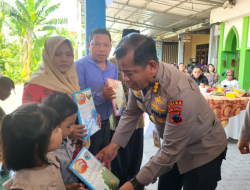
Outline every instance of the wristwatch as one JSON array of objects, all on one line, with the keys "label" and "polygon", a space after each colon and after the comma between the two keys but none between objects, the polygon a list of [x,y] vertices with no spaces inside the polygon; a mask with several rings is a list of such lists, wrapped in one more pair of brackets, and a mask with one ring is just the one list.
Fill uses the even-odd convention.
[{"label": "wristwatch", "polygon": [[130,182],[131,182],[135,190],[144,190],[144,185],[140,184],[136,178],[135,176]]}]

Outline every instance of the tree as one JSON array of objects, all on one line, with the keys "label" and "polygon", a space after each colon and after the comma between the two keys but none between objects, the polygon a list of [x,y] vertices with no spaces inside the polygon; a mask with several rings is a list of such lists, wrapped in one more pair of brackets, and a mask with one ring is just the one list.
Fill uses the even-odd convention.
[{"label": "tree", "polygon": [[25,43],[24,41],[25,47],[25,54],[24,63],[27,70],[27,75],[29,80],[31,72],[32,50],[33,41],[33,37],[34,31],[39,31],[54,30],[57,28],[52,25],[60,24],[64,24],[68,20],[64,18],[60,19],[56,18],[49,20],[46,18],[53,12],[60,7],[60,3],[47,7],[51,0],[24,0],[23,3],[18,0],[14,3],[16,4],[17,8],[14,7],[7,3],[2,0],[0,0],[0,11],[4,13],[11,18],[11,22],[15,23],[15,24],[19,23],[20,28],[24,35]]},{"label": "tree", "polygon": [[78,37],[77,32],[75,35],[74,33],[70,34],[65,28],[57,28],[56,30],[56,34],[65,38],[71,41],[72,45],[74,49],[74,54],[76,60],[78,57]]}]

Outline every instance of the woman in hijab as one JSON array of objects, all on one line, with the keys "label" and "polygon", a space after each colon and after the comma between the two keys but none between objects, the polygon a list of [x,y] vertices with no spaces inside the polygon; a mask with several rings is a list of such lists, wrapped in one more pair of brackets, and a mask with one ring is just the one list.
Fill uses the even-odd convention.
[{"label": "woman in hijab", "polygon": [[234,78],[234,70],[232,69],[227,69],[226,74],[226,79],[221,82],[221,85],[230,87],[234,87],[238,89],[240,88],[239,82]]},{"label": "woman in hijab", "polygon": [[[60,36],[56,36],[49,39],[45,42],[43,53],[43,61],[37,71],[32,75],[30,80],[24,85],[24,90],[22,99],[22,103],[35,102],[41,104],[45,98],[46,98],[54,92],[63,92],[68,94],[72,99],[72,93],[80,90],[78,83],[78,79],[75,67],[74,61],[73,46],[69,40]],[[88,149],[90,145],[90,141],[88,138],[86,142],[83,142],[83,129],[76,124],[74,130],[70,136],[73,139],[80,140],[84,144],[74,142],[70,144],[73,146],[74,156],[80,150],[83,144]],[[100,121],[100,117],[98,114],[98,118]]]}]

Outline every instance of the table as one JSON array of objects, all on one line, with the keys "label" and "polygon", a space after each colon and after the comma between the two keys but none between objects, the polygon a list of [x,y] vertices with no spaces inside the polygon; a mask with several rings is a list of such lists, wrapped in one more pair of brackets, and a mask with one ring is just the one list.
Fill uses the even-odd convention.
[{"label": "table", "polygon": [[228,125],[229,121],[229,118],[236,116],[240,114],[242,110],[245,110],[249,99],[248,97],[232,98],[227,98],[224,96],[205,95],[204,94],[206,101],[207,99],[208,103],[215,113],[220,120],[224,128]]}]

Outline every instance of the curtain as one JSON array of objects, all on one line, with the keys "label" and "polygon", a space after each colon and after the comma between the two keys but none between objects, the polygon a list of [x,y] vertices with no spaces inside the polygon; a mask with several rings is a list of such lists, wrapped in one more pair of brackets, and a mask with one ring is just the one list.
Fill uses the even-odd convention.
[{"label": "curtain", "polygon": [[172,63],[170,62],[177,63],[178,61],[178,45],[164,45],[163,43],[162,52],[162,61],[166,63]]}]

